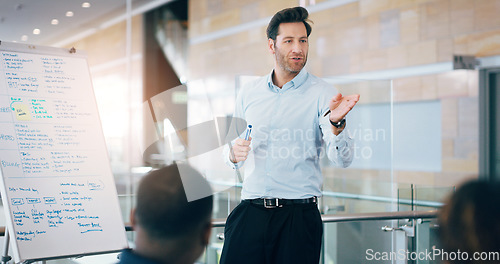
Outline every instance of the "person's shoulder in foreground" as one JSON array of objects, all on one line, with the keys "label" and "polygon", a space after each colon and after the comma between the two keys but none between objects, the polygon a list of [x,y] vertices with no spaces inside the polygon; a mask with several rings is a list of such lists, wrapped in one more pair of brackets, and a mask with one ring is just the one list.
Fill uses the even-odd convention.
[{"label": "person's shoulder in foreground", "polygon": [[[498,219],[500,219],[500,182],[491,182],[474,180],[467,182],[459,187],[456,192],[451,195],[439,213],[439,232],[443,251],[449,254],[457,254],[462,251],[462,256],[466,254],[471,259],[461,262],[456,262],[448,258],[447,263],[499,263],[500,259],[500,223]],[[492,254],[486,259],[474,260],[474,255],[489,254],[496,252],[496,260]]]},{"label": "person's shoulder in foreground", "polygon": [[200,173],[188,165],[182,164],[175,164],[151,172],[144,176],[139,185],[136,195],[137,202],[136,207],[132,212],[130,218],[135,234],[135,249],[125,249],[120,255],[120,264],[136,263],[153,264],[193,264],[203,252],[209,241],[211,229],[211,216],[213,203],[212,190],[210,186]]}]

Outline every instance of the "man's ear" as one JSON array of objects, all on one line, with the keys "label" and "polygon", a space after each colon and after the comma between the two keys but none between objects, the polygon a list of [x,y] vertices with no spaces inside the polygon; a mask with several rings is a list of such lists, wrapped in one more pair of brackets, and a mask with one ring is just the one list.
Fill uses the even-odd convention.
[{"label": "man's ear", "polygon": [[202,233],[202,240],[203,246],[205,246],[209,244],[210,237],[212,229],[212,225],[211,223],[207,223],[203,228]]},{"label": "man's ear", "polygon": [[268,45],[269,51],[271,54],[275,54],[275,43],[273,39],[269,38],[268,41]]},{"label": "man's ear", "polygon": [[129,219],[130,219],[131,226],[134,227],[135,227],[136,224],[135,211],[137,209],[133,208],[130,213]]}]

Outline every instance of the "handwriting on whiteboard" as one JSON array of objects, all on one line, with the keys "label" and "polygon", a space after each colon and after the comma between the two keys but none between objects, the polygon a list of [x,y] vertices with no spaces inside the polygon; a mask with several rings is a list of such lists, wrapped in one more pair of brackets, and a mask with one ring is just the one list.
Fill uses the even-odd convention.
[{"label": "handwriting on whiteboard", "polygon": [[78,87],[79,84],[85,83],[86,79],[82,79],[82,76],[71,75],[70,72],[75,72],[74,65],[70,65],[62,58],[38,56],[36,60],[33,59],[21,58],[19,54],[8,52],[2,52],[1,54],[4,73],[3,77],[10,94],[25,95],[40,95],[49,96],[76,95],[73,87]]},{"label": "handwriting on whiteboard", "polygon": [[17,239],[21,241],[32,241],[42,236],[52,229],[65,227],[78,228],[81,234],[96,232],[102,232],[103,228],[100,220],[100,216],[87,212],[87,205],[94,200],[92,193],[87,192],[90,190],[94,191],[104,189],[102,182],[98,181],[76,182],[66,181],[60,182],[58,196],[50,197],[41,195],[39,189],[35,187],[9,187],[8,191],[11,198],[11,204],[15,209],[12,213],[15,225],[21,227],[29,225],[29,230],[20,231],[17,235]]}]

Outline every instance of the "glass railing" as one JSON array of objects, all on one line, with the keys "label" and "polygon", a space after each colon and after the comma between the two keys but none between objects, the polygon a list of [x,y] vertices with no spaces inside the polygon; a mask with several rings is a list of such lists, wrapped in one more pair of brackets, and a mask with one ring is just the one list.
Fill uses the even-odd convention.
[{"label": "glass railing", "polygon": [[[432,263],[425,253],[433,251],[438,243],[436,234],[437,228],[435,222],[437,211],[392,212],[330,215],[323,215],[324,232],[320,264],[347,263],[365,263],[369,261],[375,263]],[[211,242],[207,247],[205,252],[200,259],[201,264],[218,264],[223,244],[223,236],[225,219],[215,219],[213,225]]]},{"label": "glass railing", "polygon": [[[430,231],[424,232],[428,227],[427,220],[420,217],[416,218],[409,218],[402,220],[389,219],[385,220],[356,221],[329,223],[324,223],[324,239],[322,259],[321,263],[411,263],[421,263],[419,262],[411,262],[418,260],[412,256],[418,254],[424,249],[428,249],[430,244],[436,244],[438,241],[429,241],[429,235],[425,236]],[[430,216],[431,219],[436,216]]]},{"label": "glass railing", "polygon": [[[402,184],[396,185],[396,199],[388,191],[394,184],[376,181],[367,183],[371,189],[370,193],[356,185],[357,180],[335,179],[329,191],[323,191],[323,195],[319,200],[318,205],[322,214],[324,225],[323,249],[321,263],[365,263],[372,254],[374,263],[439,263],[413,257],[416,253],[432,250],[437,244],[436,226],[435,222],[436,212],[443,204],[445,198],[452,192],[454,188],[434,188],[409,184]],[[218,263],[223,243],[222,237],[225,218],[238,203],[241,186],[237,185],[226,191],[215,194],[214,218],[219,219],[215,222],[211,242],[202,258],[202,263]],[[394,262],[376,261],[380,254],[396,254]],[[397,209],[391,212],[395,204]],[[408,262],[402,261],[407,257]]]},{"label": "glass railing", "polygon": [[[398,193],[416,193],[429,194],[425,196],[414,195],[400,198],[396,203],[402,202],[400,208],[414,206],[414,208],[425,208],[425,211],[405,210],[398,212],[370,211],[362,210],[363,208],[376,205],[382,209],[394,202],[391,197],[380,193],[370,193],[370,195],[330,191],[325,193],[319,202],[324,224],[324,233],[321,260],[321,264],[340,263],[363,263],[369,258],[385,254],[397,254],[403,252],[419,252],[431,249],[437,244],[436,227],[435,221],[436,211],[441,204],[438,200],[451,190],[438,188],[432,191],[428,188],[402,185]],[[210,242],[201,258],[199,263],[212,264],[218,263],[222,248],[223,242],[224,223],[227,216],[239,201],[240,187],[233,187],[223,192],[214,194],[213,228]],[[47,261],[47,263],[113,263],[116,259],[118,253],[89,256],[77,259],[66,259]],[[132,231],[129,221],[130,209],[134,207],[135,195],[118,195],[127,231]],[[130,247],[134,247],[135,232],[127,232]],[[431,262],[403,262],[399,261],[391,262],[375,262],[376,263],[433,263]],[[416,227],[405,230],[399,230],[398,228],[406,225]],[[3,235],[3,230],[0,226],[0,235]],[[414,200],[420,197],[424,200]],[[0,245],[4,240],[0,239]]]}]

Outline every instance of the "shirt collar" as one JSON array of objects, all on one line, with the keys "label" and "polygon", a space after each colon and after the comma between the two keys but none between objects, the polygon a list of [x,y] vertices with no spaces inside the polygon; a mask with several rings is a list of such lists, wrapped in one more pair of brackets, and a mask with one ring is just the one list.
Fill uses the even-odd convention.
[{"label": "shirt collar", "polygon": [[161,263],[151,259],[149,259],[140,255],[136,254],[133,250],[129,249],[124,249],[120,255],[120,262],[118,263],[133,263],[152,264],[161,264]]},{"label": "shirt collar", "polygon": [[285,84],[281,89],[279,88],[275,85],[274,84],[272,80],[272,76],[274,72],[274,68],[268,76],[267,79],[268,87],[274,91],[280,91],[278,90],[284,91],[293,88],[297,88],[304,84],[307,79],[308,75],[307,71],[304,67],[293,79]]}]

